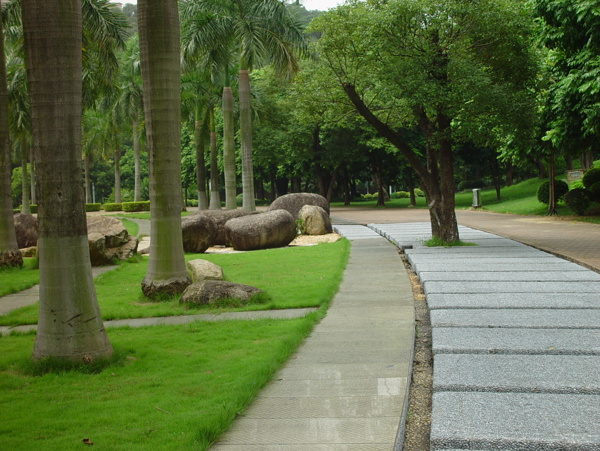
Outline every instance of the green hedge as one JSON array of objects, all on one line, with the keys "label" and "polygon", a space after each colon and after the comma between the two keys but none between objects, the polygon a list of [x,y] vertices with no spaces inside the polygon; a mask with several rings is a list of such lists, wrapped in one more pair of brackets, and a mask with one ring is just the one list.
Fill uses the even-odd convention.
[{"label": "green hedge", "polygon": [[102,208],[107,212],[120,211],[122,211],[123,210],[122,203],[105,203]]},{"label": "green hedge", "polygon": [[122,205],[122,210],[125,212],[133,212],[150,211],[150,201],[140,201],[138,202],[124,202],[120,205]]},{"label": "green hedge", "polygon": [[85,206],[86,212],[95,212],[100,211],[101,207],[101,204],[99,203],[86,203]]}]

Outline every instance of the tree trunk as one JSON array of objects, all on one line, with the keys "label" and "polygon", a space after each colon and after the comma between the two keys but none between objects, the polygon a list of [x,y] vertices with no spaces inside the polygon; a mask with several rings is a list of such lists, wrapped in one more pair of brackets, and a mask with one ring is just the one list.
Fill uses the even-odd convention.
[{"label": "tree trunk", "polygon": [[0,267],[9,266],[22,266],[22,257],[17,244],[13,217],[12,204],[11,181],[11,172],[10,149],[8,115],[8,95],[7,91],[3,28],[0,19]]},{"label": "tree trunk", "polygon": [[92,203],[92,196],[90,176],[90,158],[87,152],[84,156],[84,179],[85,195],[86,203]]},{"label": "tree trunk", "polygon": [[233,112],[233,96],[231,87],[224,87],[222,101],[223,127],[223,159],[225,183],[225,209],[236,209],[236,176],[235,153],[234,133]]},{"label": "tree trunk", "polygon": [[33,147],[30,146],[29,149],[30,173],[30,189],[31,189],[30,193],[31,205],[37,205],[36,184],[35,185],[36,174],[35,176],[36,170],[35,162],[34,160]]},{"label": "tree trunk", "polygon": [[26,60],[31,112],[34,152],[37,169],[39,196],[38,214],[39,236],[38,243],[40,312],[32,357],[39,360],[48,357],[87,363],[112,355],[112,350],[102,322],[93,283],[88,244],[81,162],[82,66],[82,15],[81,2],[77,0],[22,0],[22,10]]},{"label": "tree trunk", "polygon": [[138,129],[139,125],[139,121],[138,112],[136,111],[132,120],[132,138],[133,142],[134,164],[134,201],[137,202],[141,200],[141,186],[140,163],[140,147]]},{"label": "tree trunk", "polygon": [[190,282],[186,272],[181,227],[181,212],[182,208],[181,193],[180,118],[180,85],[179,26],[177,0],[139,0],[138,5],[138,21],[145,116],[149,162],[149,182],[151,217],[151,242],[147,273],[142,281],[142,290],[147,297],[163,293],[170,295],[182,292]]},{"label": "tree trunk", "polygon": [[221,204],[219,190],[219,174],[217,158],[217,139],[214,114],[214,108],[210,106],[209,113],[209,125],[210,147],[210,202],[209,210],[221,210]]},{"label": "tree trunk", "polygon": [[344,166],[344,206],[349,206],[351,202],[350,185],[349,175],[347,166]]},{"label": "tree trunk", "polygon": [[243,210],[256,211],[255,201],[254,184],[252,153],[252,126],[250,104],[250,91],[249,74],[248,70],[240,70],[238,77],[240,128],[241,153],[242,161],[242,175],[243,197]]},{"label": "tree trunk", "polygon": [[114,159],[114,167],[115,199],[115,203],[121,203],[121,190],[120,167],[120,151],[116,148],[113,153]]},{"label": "tree trunk", "polygon": [[409,192],[410,204],[411,207],[416,207],[415,185],[412,170],[409,168],[406,169],[407,177],[407,183]]},{"label": "tree trunk", "polygon": [[549,191],[548,206],[547,215],[557,215],[556,205],[555,172],[555,166],[554,149],[552,149],[548,164],[549,182]]},{"label": "tree trunk", "polygon": [[200,112],[196,112],[197,115],[194,126],[194,138],[196,154],[196,169],[198,205],[198,210],[204,210],[208,209],[208,200],[206,190],[206,173],[205,150],[205,137],[206,135],[204,131],[208,128],[206,124],[206,119],[203,123],[198,116]]},{"label": "tree trunk", "polygon": [[21,157],[22,179],[22,192],[21,213],[31,214],[29,196],[29,176],[27,168],[28,164],[27,160],[27,156],[28,152],[26,150],[25,139],[21,139],[20,148]]}]

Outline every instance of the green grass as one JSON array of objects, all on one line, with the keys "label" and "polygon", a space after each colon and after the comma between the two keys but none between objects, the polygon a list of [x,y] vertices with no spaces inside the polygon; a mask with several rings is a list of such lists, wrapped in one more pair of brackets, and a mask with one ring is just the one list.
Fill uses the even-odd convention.
[{"label": "green grass", "polygon": [[32,376],[28,357],[32,349],[33,335],[19,335],[0,338],[0,408],[6,413],[0,425],[0,449],[29,449],[64,450],[84,448],[83,439],[89,439],[98,449],[131,450],[158,450],[205,449],[222,434],[308,333],[318,317],[314,314],[304,319],[284,320],[237,321],[214,323],[195,323],[183,326],[158,326],[150,328],[109,330],[108,334],[115,351],[121,356],[120,361],[95,375],[72,371]]},{"label": "green grass", "polygon": [[8,268],[0,268],[0,296],[3,296],[21,291],[31,287],[39,283],[39,271],[37,268],[37,259],[33,258],[25,258],[24,261],[23,267],[19,268],[12,267]]},{"label": "green grass", "polygon": [[447,242],[442,240],[438,237],[433,237],[423,242],[424,245],[428,247],[452,247],[473,246],[478,245],[474,243],[464,242],[459,240],[457,241],[453,241]]},{"label": "green grass", "polygon": [[138,224],[128,219],[124,218],[119,218],[127,230],[130,236],[136,237],[138,236],[139,228]]},{"label": "green grass", "polygon": [[[256,310],[313,307],[320,306],[331,298],[339,284],[349,251],[349,243],[346,239],[334,243],[312,246],[283,248],[232,254],[186,254],[186,260],[202,258],[222,266],[225,280],[251,285],[261,289],[270,297],[270,302],[259,304],[249,304],[242,310]],[[192,308],[179,304],[177,296],[165,302],[152,302],[143,297],[140,283],[146,272],[148,259],[144,258],[136,263],[124,263],[114,270],[100,275],[95,280],[96,292],[103,319],[107,320],[131,318],[167,316],[201,313],[210,313],[233,310],[208,307]],[[0,325],[37,324],[38,304],[15,310],[5,315],[0,316]]]}]

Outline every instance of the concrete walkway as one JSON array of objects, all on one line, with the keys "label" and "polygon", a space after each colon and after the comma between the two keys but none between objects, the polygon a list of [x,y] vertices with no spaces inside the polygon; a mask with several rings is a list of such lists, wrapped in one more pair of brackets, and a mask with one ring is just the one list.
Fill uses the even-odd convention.
[{"label": "concrete walkway", "polygon": [[380,224],[369,226],[400,246],[414,246],[405,253],[422,281],[430,310],[433,341],[434,366],[431,450],[469,449],[486,450],[599,450],[600,443],[600,274],[552,255],[496,235],[461,227],[460,238],[478,246],[443,248],[426,248],[420,243],[430,236],[430,225],[426,223],[414,224]]},{"label": "concrete walkway", "polygon": [[414,328],[414,308],[410,283],[396,248],[374,231],[361,226],[349,226],[344,235],[352,239],[350,258],[340,287],[325,317],[315,328],[310,336],[246,411],[212,449],[221,451],[330,450],[365,451],[401,449],[407,396],[407,383],[411,369]]}]

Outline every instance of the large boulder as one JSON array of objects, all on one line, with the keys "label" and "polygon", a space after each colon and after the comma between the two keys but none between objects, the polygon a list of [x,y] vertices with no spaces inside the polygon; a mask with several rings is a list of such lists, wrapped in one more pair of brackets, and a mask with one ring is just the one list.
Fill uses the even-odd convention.
[{"label": "large boulder", "polygon": [[325,197],[312,193],[292,193],[281,196],[274,200],[268,208],[267,211],[277,210],[282,209],[288,211],[293,216],[294,220],[298,219],[300,209],[305,205],[311,205],[318,206],[324,209],[329,216],[330,209],[329,204]]},{"label": "large boulder", "polygon": [[297,236],[296,224],[291,214],[285,210],[275,210],[259,214],[231,219],[225,225],[229,242],[230,242],[235,250],[253,250],[266,249],[286,246]]},{"label": "large boulder", "polygon": [[14,222],[17,241],[19,249],[37,246],[38,236],[38,225],[37,218],[30,214],[18,213],[14,215]]},{"label": "large boulder", "polygon": [[111,264],[116,259],[125,260],[131,257],[136,253],[138,241],[135,237],[130,236],[120,220],[106,216],[92,216],[87,218],[88,241],[92,266],[99,266]]},{"label": "large boulder", "polygon": [[209,217],[205,215],[193,215],[182,218],[182,234],[184,251],[194,253],[203,253],[210,247],[214,245],[217,233],[217,227],[214,221]]},{"label": "large boulder", "polygon": [[253,296],[263,291],[251,286],[224,281],[210,280],[206,280],[200,282],[194,283],[188,286],[183,293],[180,299],[180,303],[205,305],[212,304],[223,299],[235,299],[245,303]]},{"label": "large boulder", "polygon": [[299,218],[302,222],[303,231],[308,235],[322,235],[333,232],[331,221],[326,211],[322,207],[311,205],[304,205],[299,212]]},{"label": "large boulder", "polygon": [[224,225],[231,219],[245,216],[259,214],[255,211],[249,211],[241,209],[236,209],[232,210],[202,210],[195,214],[187,217],[203,216],[211,219],[216,226],[216,234],[214,240],[214,245],[227,245],[229,244],[226,231]]},{"label": "large boulder", "polygon": [[213,263],[203,259],[194,259],[196,260],[191,260],[186,263],[186,267],[192,283],[199,282],[205,280],[223,280],[223,272],[221,267]]}]

